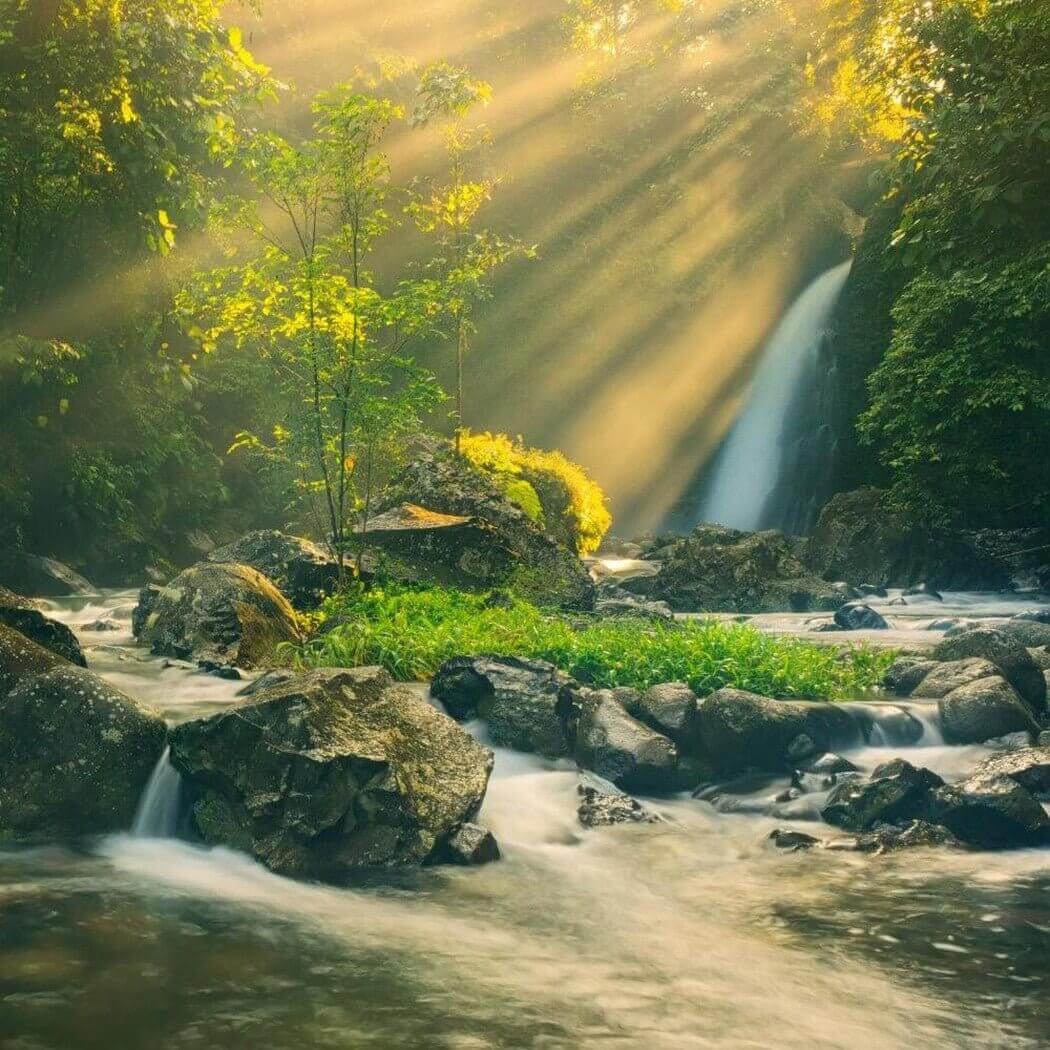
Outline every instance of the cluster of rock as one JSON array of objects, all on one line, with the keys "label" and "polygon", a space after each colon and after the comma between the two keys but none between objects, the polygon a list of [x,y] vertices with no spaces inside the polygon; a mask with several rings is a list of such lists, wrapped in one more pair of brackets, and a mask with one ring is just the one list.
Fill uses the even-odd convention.
[{"label": "cluster of rock", "polygon": [[[241,702],[211,717],[184,723],[170,730],[160,716],[57,651],[27,638],[0,619],[0,841],[31,843],[71,839],[129,829],[149,779],[167,747],[181,778],[191,829],[204,841],[245,850],[277,873],[338,880],[361,868],[426,863],[476,864],[499,858],[494,836],[472,822],[484,798],[494,757],[454,721],[376,668],[274,674],[255,683]],[[217,609],[183,595],[161,611],[186,610],[195,623]],[[151,629],[167,630],[161,618]]]},{"label": "cluster of rock", "polygon": [[[624,792],[663,794],[692,789],[704,782],[755,767],[781,771],[833,749],[863,742],[871,727],[843,705],[778,701],[726,687],[701,700],[683,683],[662,683],[642,692],[631,689],[592,689],[542,661],[510,658],[464,658],[449,660],[435,675],[431,693],[460,721],[482,719],[494,744],[555,758],[572,758],[581,769]],[[587,824],[644,819],[648,816],[638,805],[598,788],[593,780],[586,783],[580,815]]]},{"label": "cluster of rock", "polygon": [[1047,693],[1046,668],[1050,668],[1050,653],[1045,649],[1028,649],[1005,627],[994,628],[974,626],[947,635],[927,657],[901,657],[889,668],[883,685],[896,695],[937,701],[940,724],[946,741],[955,744],[977,743],[1017,732],[1040,733],[1047,718]]}]

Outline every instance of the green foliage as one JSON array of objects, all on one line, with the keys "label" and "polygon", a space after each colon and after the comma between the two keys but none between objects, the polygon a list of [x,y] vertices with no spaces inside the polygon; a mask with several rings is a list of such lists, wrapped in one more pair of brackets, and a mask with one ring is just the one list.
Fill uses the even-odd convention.
[{"label": "green foliage", "polygon": [[0,260],[3,303],[9,311],[55,294],[55,283],[79,280],[137,256],[145,243],[164,254],[174,246],[177,230],[193,222],[206,207],[209,186],[227,151],[239,140],[244,109],[273,90],[266,70],[244,49],[239,33],[219,21],[220,0],[57,0],[46,3],[11,0],[0,10]]},{"label": "green foliage", "polygon": [[219,346],[259,355],[270,365],[271,381],[284,392],[284,413],[271,427],[272,441],[250,432],[240,434],[230,450],[247,449],[290,466],[307,506],[319,505],[317,531],[328,538],[341,563],[351,544],[354,521],[366,524],[384,477],[392,473],[406,439],[419,429],[421,415],[435,406],[442,396],[430,374],[417,367],[405,352],[411,340],[431,331],[445,306],[433,281],[401,279],[390,292],[382,290],[369,264],[379,241],[397,226],[397,216],[387,205],[391,193],[388,162],[380,147],[391,124],[404,116],[397,104],[346,85],[319,96],[314,105],[314,135],[296,144],[273,134],[257,137],[245,150],[243,160],[257,194],[252,198],[228,198],[217,211],[217,218],[233,238],[247,239],[244,262],[197,274],[176,301],[189,332],[207,352]]},{"label": "green foliage", "polygon": [[888,352],[869,380],[871,404],[858,423],[863,439],[877,446],[904,494],[918,503],[954,508],[977,523],[1009,519],[1017,507],[1029,518],[1045,512],[1050,500],[1050,467],[1044,452],[1050,432],[1050,249],[1044,246],[991,274],[980,264],[942,276],[924,272],[908,284],[893,308],[895,327]]},{"label": "green foliage", "polygon": [[415,590],[390,589],[352,592],[329,599],[321,611],[320,633],[297,653],[304,666],[348,666],[379,663],[400,680],[429,679],[446,659],[464,655],[500,655],[545,659],[585,682],[604,687],[625,686],[640,688],[667,681],[687,681],[701,696],[728,684],[774,697],[849,698],[877,685],[893,654],[858,648],[840,660],[834,648],[766,636],[751,628],[712,621],[658,622],[636,619],[617,619],[574,624],[520,600],[508,608],[491,606],[486,597],[441,589]]},{"label": "green foliage", "polygon": [[612,522],[604,492],[580,465],[573,463],[561,452],[532,448],[503,434],[467,432],[461,436],[461,453],[476,467],[492,476],[511,500],[519,505],[533,520],[543,524],[554,536],[581,555],[589,554],[599,547]]},{"label": "green foliage", "polygon": [[907,117],[890,173],[891,189],[887,203],[900,217],[880,260],[885,285],[897,289],[891,306],[892,330],[880,364],[868,378],[869,406],[858,422],[861,440],[873,447],[890,474],[898,501],[944,520],[955,518],[973,526],[1031,524],[1050,500],[1050,467],[1038,452],[1050,426],[1050,313],[1047,308],[1050,225],[1050,28],[1044,5],[1030,0],[943,0],[917,8],[905,4],[880,12],[881,46],[864,51],[863,76],[896,101]]}]

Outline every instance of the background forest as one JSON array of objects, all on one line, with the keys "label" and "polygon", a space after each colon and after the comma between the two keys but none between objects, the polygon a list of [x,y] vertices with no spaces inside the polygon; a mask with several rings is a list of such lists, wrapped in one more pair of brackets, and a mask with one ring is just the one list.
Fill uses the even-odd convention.
[{"label": "background forest", "polygon": [[[263,0],[259,8],[201,0],[0,0],[0,399],[0,543],[63,557],[103,582],[125,582],[155,559],[183,560],[197,534],[292,522],[338,537],[422,426],[506,431],[581,460],[609,492],[622,531],[658,525],[690,490],[733,419],[753,355],[792,296],[816,273],[856,251],[836,344],[850,433],[835,483],[891,486],[902,507],[967,527],[1035,525],[1050,495],[1045,443],[1050,434],[1050,23],[1043,0],[937,0],[919,7],[896,0],[766,0],[703,6],[686,0],[417,3],[376,14],[369,3]],[[499,441],[476,455],[504,455]]]}]

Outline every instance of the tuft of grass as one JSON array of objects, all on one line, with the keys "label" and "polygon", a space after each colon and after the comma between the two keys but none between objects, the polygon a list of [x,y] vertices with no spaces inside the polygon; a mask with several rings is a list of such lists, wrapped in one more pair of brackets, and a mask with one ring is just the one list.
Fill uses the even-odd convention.
[{"label": "tuft of grass", "polygon": [[601,687],[627,686],[641,689],[666,681],[686,681],[701,696],[727,685],[778,698],[849,699],[877,687],[894,654],[890,651],[861,647],[840,653],[833,647],[766,635],[748,626],[712,620],[664,622],[633,618],[571,621],[518,599],[495,604],[489,597],[438,588],[359,591],[330,598],[322,608],[318,634],[294,653],[299,667],[382,665],[398,680],[428,680],[444,662],[454,656],[495,655],[545,659],[580,680]]}]

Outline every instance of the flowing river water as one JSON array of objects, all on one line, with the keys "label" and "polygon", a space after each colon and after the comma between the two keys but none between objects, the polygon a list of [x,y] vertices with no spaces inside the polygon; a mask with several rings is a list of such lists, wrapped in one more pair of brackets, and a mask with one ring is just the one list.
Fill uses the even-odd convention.
[{"label": "flowing river water", "polygon": [[[575,771],[527,755],[499,751],[482,818],[502,843],[503,861],[478,869],[436,869],[369,877],[346,889],[298,883],[271,874],[245,856],[170,839],[118,834],[83,847],[0,851],[0,1045],[6,1050],[181,1048],[654,1048],[849,1048],[1045,1047],[1050,1039],[1050,850],[993,854],[922,850],[876,857],[834,852],[780,853],[766,841],[773,827],[808,825],[753,812],[747,800],[768,797],[785,783],[753,785],[714,804],[685,797],[648,803],[666,819],[660,823],[585,831],[576,821]],[[132,594],[61,603],[53,612],[77,628],[93,669],[178,722],[231,704],[239,684],[171,665],[132,647],[129,620]],[[867,748],[850,756],[865,769],[897,753],[951,777],[966,774],[989,749],[944,747],[930,719],[918,746]],[[102,616],[116,619],[116,631],[84,629]]]}]

